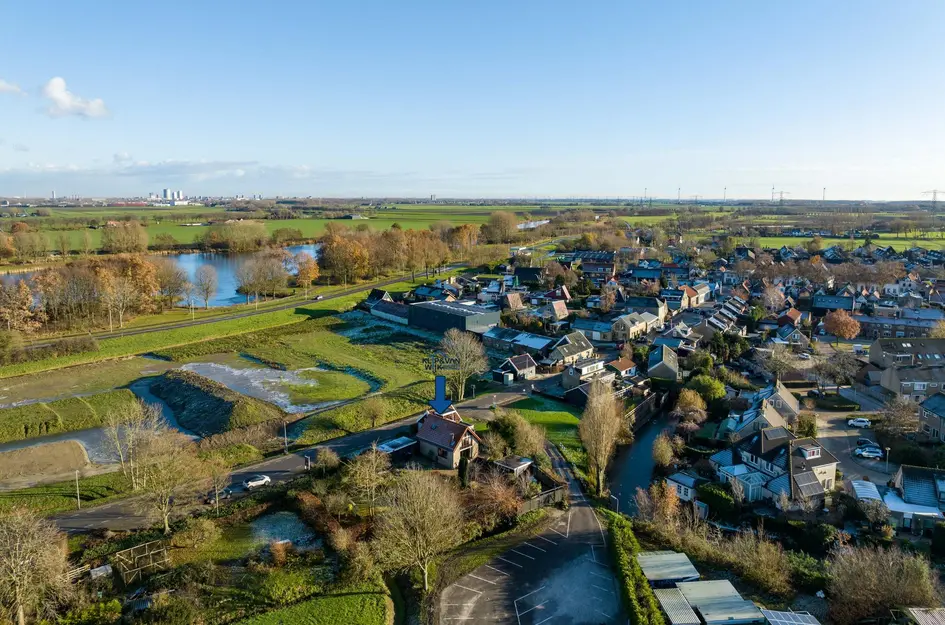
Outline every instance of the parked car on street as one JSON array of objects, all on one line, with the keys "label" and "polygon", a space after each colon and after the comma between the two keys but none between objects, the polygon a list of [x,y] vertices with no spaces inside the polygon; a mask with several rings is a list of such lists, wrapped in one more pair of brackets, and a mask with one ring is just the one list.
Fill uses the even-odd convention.
[{"label": "parked car on street", "polygon": [[855,456],[867,459],[882,459],[884,456],[883,451],[877,447],[861,447],[856,449],[853,453]]},{"label": "parked car on street", "polygon": [[810,354],[805,352],[802,352],[798,354],[798,358],[802,360],[808,360],[812,359]]},{"label": "parked car on street", "polygon": [[848,426],[858,428],[867,428],[871,427],[871,420],[861,417],[859,418],[848,419]]},{"label": "parked car on street", "polygon": [[[233,493],[230,488],[225,488],[219,491],[219,498],[221,501],[230,499]],[[216,501],[215,492],[212,490],[205,495],[204,502],[207,505],[213,505]]]},{"label": "parked car on street", "polygon": [[807,392],[807,396],[813,398],[820,398],[822,395],[821,391],[817,390],[818,389],[814,389]]},{"label": "parked car on street", "polygon": [[256,475],[248,478],[243,482],[243,486],[248,490],[261,487],[266,486],[271,484],[271,478],[266,475]]},{"label": "parked car on street", "polygon": [[867,438],[860,437],[857,441],[857,447],[861,447],[868,446],[879,448],[878,443]]}]

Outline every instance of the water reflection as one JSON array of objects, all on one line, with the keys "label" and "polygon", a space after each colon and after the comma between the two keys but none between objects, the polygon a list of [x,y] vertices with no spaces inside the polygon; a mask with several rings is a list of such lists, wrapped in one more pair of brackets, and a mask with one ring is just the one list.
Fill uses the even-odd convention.
[{"label": "water reflection", "polygon": [[[190,281],[194,282],[198,268],[210,264],[217,272],[217,289],[209,301],[210,306],[228,306],[246,302],[246,296],[237,293],[238,282],[237,277],[239,268],[252,258],[252,253],[227,254],[196,252],[190,252],[181,254],[166,256],[153,256],[149,258],[169,258],[185,271]],[[26,271],[22,272],[0,274],[0,284],[14,284],[20,280],[29,280],[35,272]],[[285,247],[286,251],[293,255],[303,251],[317,258],[319,244],[308,244]]]}]

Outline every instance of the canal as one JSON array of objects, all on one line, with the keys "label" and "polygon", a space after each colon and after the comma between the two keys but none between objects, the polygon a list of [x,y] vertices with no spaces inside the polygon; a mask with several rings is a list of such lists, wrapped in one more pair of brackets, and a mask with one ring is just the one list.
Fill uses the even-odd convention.
[{"label": "canal", "polygon": [[[618,498],[620,511],[630,514],[634,511],[634,496],[638,487],[645,489],[649,487],[655,463],[653,459],[652,450],[654,441],[661,432],[672,429],[671,419],[664,413],[662,413],[636,431],[634,443],[620,447],[611,464],[609,472],[609,486],[612,495]],[[618,506],[612,498],[611,507]]]}]

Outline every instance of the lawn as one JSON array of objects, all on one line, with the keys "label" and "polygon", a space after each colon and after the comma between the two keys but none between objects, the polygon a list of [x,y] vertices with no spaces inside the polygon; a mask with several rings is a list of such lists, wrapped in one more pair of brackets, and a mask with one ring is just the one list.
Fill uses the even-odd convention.
[{"label": "lawn", "polygon": [[83,397],[72,397],[53,401],[46,403],[42,402],[0,409],[0,442],[14,441],[62,432],[76,431],[103,425],[105,414],[137,401],[133,393],[125,388],[104,393]]},{"label": "lawn", "polygon": [[392,605],[386,588],[378,583],[336,589],[333,594],[326,594],[300,603],[293,606],[266,613],[240,621],[238,625],[385,625],[392,621]]},{"label": "lawn", "polygon": [[365,395],[371,390],[370,384],[354,375],[337,371],[302,371],[299,376],[315,382],[315,386],[306,384],[300,385],[284,384],[291,401],[296,404],[313,403],[351,399]]},{"label": "lawn", "polygon": [[[0,492],[0,515],[16,506],[25,506],[40,514],[52,514],[76,509],[76,484],[73,480],[29,488]],[[83,508],[108,502],[126,496],[130,491],[130,485],[120,472],[114,472],[79,479],[80,496]]]},{"label": "lawn", "polygon": [[546,431],[549,442],[570,447],[580,447],[581,443],[578,433],[579,416],[580,412],[573,407],[547,398],[537,396],[516,402],[507,407],[517,412],[530,422],[542,426]]}]

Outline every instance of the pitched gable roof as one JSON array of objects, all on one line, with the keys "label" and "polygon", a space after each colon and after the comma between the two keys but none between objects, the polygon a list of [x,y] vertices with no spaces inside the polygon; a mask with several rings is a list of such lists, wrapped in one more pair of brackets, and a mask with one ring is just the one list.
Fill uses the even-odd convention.
[{"label": "pitched gable roof", "polygon": [[476,439],[481,440],[475,431],[472,425],[460,422],[452,421],[433,414],[427,414],[418,428],[416,438],[442,448],[453,449],[462,439],[468,433]]}]

